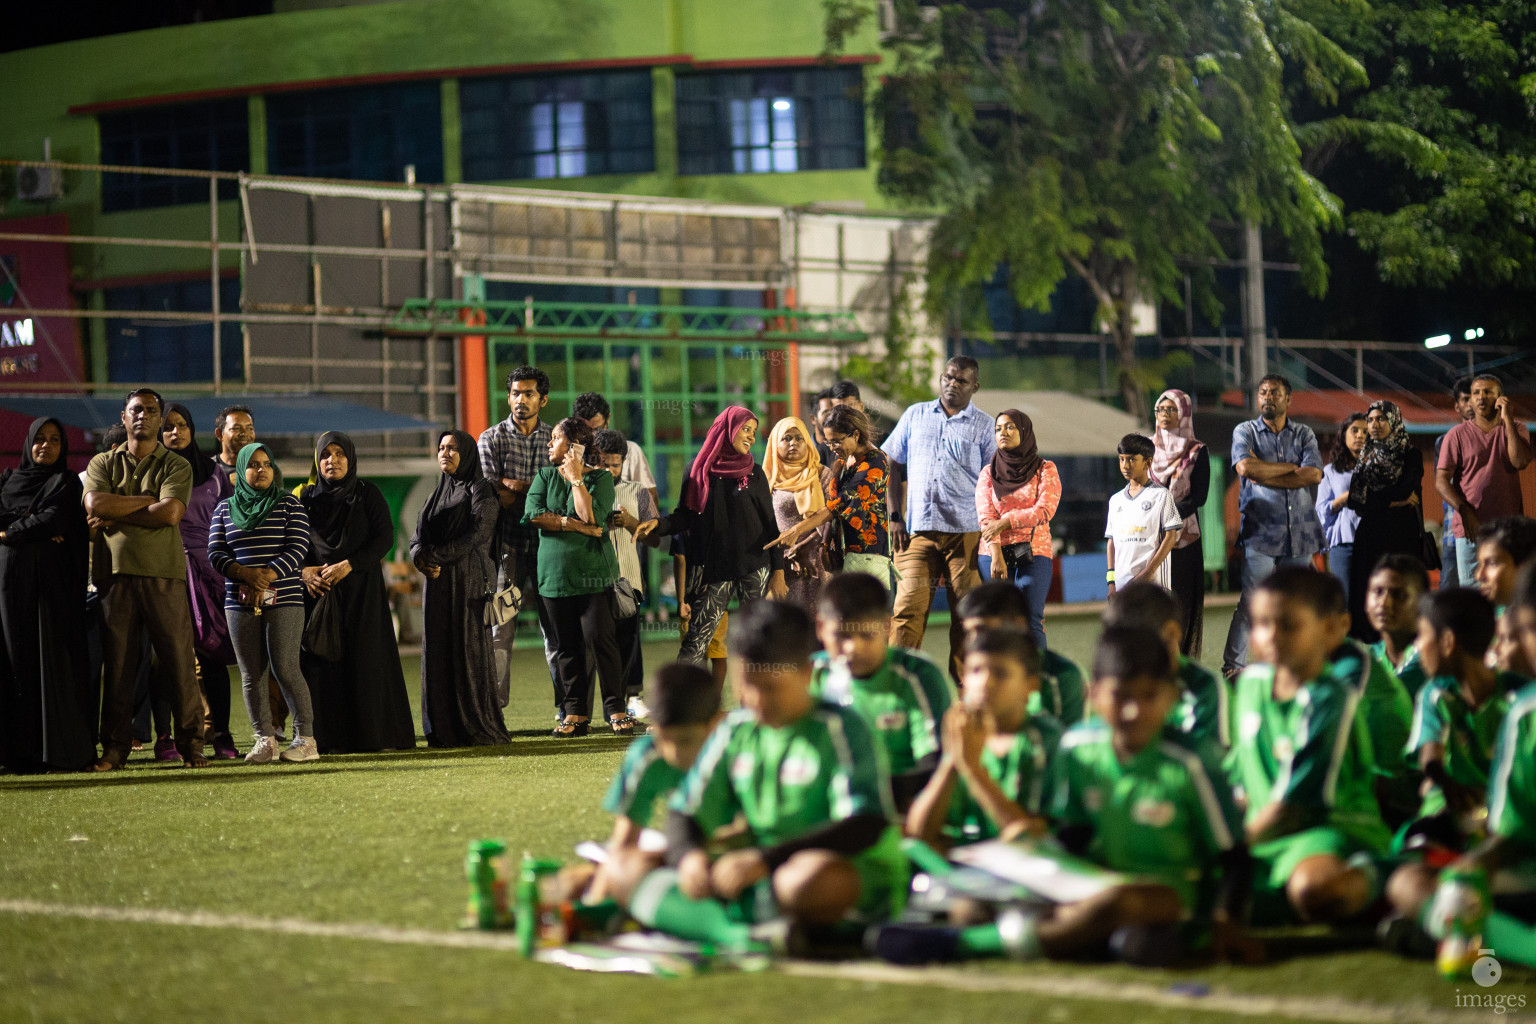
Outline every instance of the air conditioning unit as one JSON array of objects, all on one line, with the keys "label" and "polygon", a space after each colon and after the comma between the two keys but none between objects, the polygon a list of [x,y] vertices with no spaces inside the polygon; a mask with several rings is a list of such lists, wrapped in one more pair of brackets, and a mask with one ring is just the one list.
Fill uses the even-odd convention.
[{"label": "air conditioning unit", "polygon": [[18,200],[39,202],[57,199],[62,196],[62,173],[58,168],[40,165],[21,165],[17,171],[17,185],[16,192]]}]

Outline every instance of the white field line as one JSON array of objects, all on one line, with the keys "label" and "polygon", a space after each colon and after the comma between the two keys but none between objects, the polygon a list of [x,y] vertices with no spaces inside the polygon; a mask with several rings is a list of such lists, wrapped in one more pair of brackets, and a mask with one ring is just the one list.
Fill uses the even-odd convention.
[{"label": "white field line", "polygon": [[[1241,994],[1215,991],[1203,996],[1181,993],[1151,985],[1117,982],[1110,986],[1100,979],[1066,977],[1059,975],[991,974],[946,968],[902,968],[876,963],[831,964],[789,960],[778,965],[778,970],[792,976],[885,984],[944,988],[958,991],[1015,993],[1060,998],[1160,1006],[1164,1008],[1269,1019],[1280,1018],[1341,1024],[1467,1024],[1469,1011],[1369,1004],[1335,999]],[[328,923],[289,918],[269,918],[198,911],[63,904],[29,900],[2,899],[0,913],[177,927],[196,927],[434,947],[516,951],[516,936],[509,933],[408,929],[368,923]],[[1533,1021],[1532,1016],[1504,1013],[1500,1021]]]}]

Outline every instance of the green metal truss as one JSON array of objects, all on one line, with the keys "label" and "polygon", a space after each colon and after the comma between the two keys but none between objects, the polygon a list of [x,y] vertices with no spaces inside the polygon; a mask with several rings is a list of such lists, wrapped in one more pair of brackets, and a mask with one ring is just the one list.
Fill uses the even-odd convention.
[{"label": "green metal truss", "polygon": [[[572,302],[427,300],[410,298],[387,322],[384,329],[391,334],[446,334],[643,339],[657,342],[706,340],[739,342],[774,341],[837,345],[857,344],[868,340],[852,312],[814,313],[785,309],[609,304]],[[467,312],[484,312],[485,324],[465,323]]]}]

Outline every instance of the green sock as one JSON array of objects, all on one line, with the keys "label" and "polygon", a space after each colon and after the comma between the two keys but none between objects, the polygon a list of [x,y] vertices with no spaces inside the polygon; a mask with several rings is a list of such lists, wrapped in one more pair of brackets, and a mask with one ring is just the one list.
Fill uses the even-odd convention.
[{"label": "green sock", "polygon": [[749,927],[730,920],[723,905],[714,900],[691,900],[683,895],[676,884],[676,871],[662,869],[649,874],[637,888],[631,901],[630,914],[642,924],[682,939],[712,943],[720,947],[741,948],[749,943]]},{"label": "green sock", "polygon": [[1482,946],[1496,951],[1493,955],[1501,961],[1511,961],[1527,966],[1536,966],[1536,928],[1499,911],[1491,911],[1486,920],[1482,938]]},{"label": "green sock", "polygon": [[957,948],[962,957],[970,959],[977,958],[1007,957],[1018,960],[1031,960],[1040,958],[1043,954],[1036,931],[1036,921],[1034,917],[1016,909],[1007,909],[1000,912],[996,923],[965,928],[959,931]]}]

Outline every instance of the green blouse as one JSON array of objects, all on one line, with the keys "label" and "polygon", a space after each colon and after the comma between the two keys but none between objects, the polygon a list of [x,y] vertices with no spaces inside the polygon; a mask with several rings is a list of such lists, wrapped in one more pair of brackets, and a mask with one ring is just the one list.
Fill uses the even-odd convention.
[{"label": "green blouse", "polygon": [[[592,498],[593,513],[597,523],[603,527],[603,534],[595,537],[579,532],[540,532],[537,563],[538,592],[541,597],[556,598],[603,592],[613,586],[619,573],[614,548],[607,535],[607,522],[615,501],[614,477],[605,469],[591,469],[584,474],[583,480]],[[526,494],[524,524],[543,514],[563,515],[577,519],[571,486],[555,465],[540,468]]]}]

